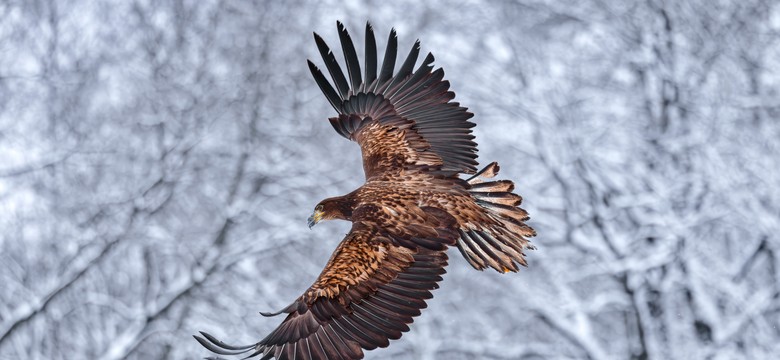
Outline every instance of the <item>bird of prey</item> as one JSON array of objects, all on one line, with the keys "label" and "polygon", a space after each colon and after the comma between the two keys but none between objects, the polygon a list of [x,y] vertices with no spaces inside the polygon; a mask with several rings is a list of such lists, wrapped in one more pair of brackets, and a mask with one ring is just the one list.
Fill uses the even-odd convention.
[{"label": "bird of prey", "polygon": [[[320,36],[315,33],[314,38],[332,83],[311,60],[307,63],[315,81],[338,115],[329,119],[336,132],[361,146],[365,185],[346,195],[325,199],[316,206],[308,224],[310,228],[322,220],[340,219],[352,222],[351,230],[337,248],[314,284],[290,305],[275,313],[261,313],[266,316],[286,314],[284,321],[266,337],[253,345],[231,346],[204,332],[194,337],[210,351],[223,355],[243,355],[265,359],[361,359],[365,351],[388,346],[390,340],[399,339],[423,308],[445,272],[448,247],[455,246],[474,269],[492,268],[502,273],[519,271],[518,265],[526,265],[524,250],[533,249],[527,238],[535,236],[535,231],[526,224],[528,213],[520,208],[521,197],[513,193],[514,184],[508,180],[491,180],[500,168],[493,162],[477,172],[477,144],[473,141],[471,113],[457,103],[441,68],[433,70],[434,57],[429,53],[415,70],[421,44],[417,41],[396,72],[397,38],[395,30],[391,30],[382,64],[378,66],[377,47],[372,25],[366,24],[365,59],[362,70],[355,47],[345,27],[336,23],[346,65],[346,76],[333,53]],[[472,175],[463,180],[461,174]]]}]

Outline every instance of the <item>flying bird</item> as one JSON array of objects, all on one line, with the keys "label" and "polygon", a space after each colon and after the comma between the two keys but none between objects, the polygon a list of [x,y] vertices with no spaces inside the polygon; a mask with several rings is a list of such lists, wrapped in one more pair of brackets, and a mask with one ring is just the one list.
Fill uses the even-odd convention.
[{"label": "flying bird", "polygon": [[[362,71],[355,47],[345,27],[339,22],[337,27],[346,65],[346,75],[323,39],[315,33],[314,38],[331,80],[311,60],[307,63],[315,81],[338,115],[328,119],[337,133],[360,145],[366,182],[350,194],[326,199],[317,204],[308,220],[309,228],[324,220],[340,219],[352,222],[351,230],[337,248],[314,284],[290,305],[275,313],[260,313],[266,316],[286,314],[284,321],[266,337],[255,344],[240,346],[229,345],[204,332],[194,337],[208,350],[221,355],[241,355],[266,359],[361,359],[365,351],[388,346],[389,341],[400,338],[423,308],[445,272],[448,247],[455,246],[474,269],[491,268],[501,273],[518,271],[520,265],[525,266],[524,250],[534,249],[527,238],[535,236],[535,231],[526,224],[528,213],[520,208],[521,197],[513,193],[514,184],[508,180],[491,180],[500,170],[495,162],[477,171],[477,148],[471,128],[476,125],[468,120],[474,115],[457,103],[441,68],[433,70],[434,57],[429,53],[415,70],[420,48],[418,40],[396,72],[397,36],[394,28],[390,33],[381,68],[378,63],[376,39],[371,25],[366,26],[365,57]],[[462,180],[461,173],[471,177]]]}]

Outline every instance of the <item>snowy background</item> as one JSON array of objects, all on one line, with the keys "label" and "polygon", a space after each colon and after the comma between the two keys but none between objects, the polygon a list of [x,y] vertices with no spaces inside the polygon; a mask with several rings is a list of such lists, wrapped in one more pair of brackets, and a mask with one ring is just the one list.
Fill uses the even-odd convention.
[{"label": "snowy background", "polygon": [[254,343],[280,322],[257,314],[286,306],[311,284],[350,225],[344,222],[323,223],[310,232],[305,220],[319,200],[351,191],[363,182],[359,148],[335,134],[326,119],[334,114],[308,73],[306,58],[319,60],[311,34],[315,30],[338,50],[335,20],[343,20],[361,49],[365,20],[372,20],[382,49],[391,26],[397,28],[404,55],[418,37],[444,69],[458,100],[475,112],[481,163],[500,161],[503,177],[513,179],[539,234],[527,268],[515,275],[473,271],[453,249],[449,271],[426,310],[402,339],[367,355],[374,359],[775,359],[780,352],[780,6],[774,0],[582,0],[455,1],[283,2],[151,0],[117,1],[0,0],[0,359],[196,359],[210,354],[190,337],[201,329],[236,343]]}]

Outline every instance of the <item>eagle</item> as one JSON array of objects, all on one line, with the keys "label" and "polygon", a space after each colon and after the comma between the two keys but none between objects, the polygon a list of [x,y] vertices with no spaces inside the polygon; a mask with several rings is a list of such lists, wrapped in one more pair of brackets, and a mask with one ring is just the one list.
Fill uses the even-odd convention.
[{"label": "eagle", "polygon": [[420,48],[418,39],[396,72],[397,36],[395,29],[391,30],[381,66],[378,66],[377,44],[371,24],[366,25],[364,66],[362,70],[353,41],[342,23],[336,22],[346,66],[346,76],[326,42],[314,32],[314,40],[332,81],[309,59],[308,65],[316,83],[338,115],[328,119],[336,132],[361,146],[365,184],[346,195],[329,198],[318,203],[308,221],[309,228],[322,221],[338,219],[352,222],[351,230],[337,247],[320,275],[308,289],[290,305],[277,312],[260,314],[267,316],[287,314],[281,324],[266,337],[255,344],[240,346],[229,345],[204,332],[194,336],[200,344],[216,354],[279,359],[362,359],[366,350],[388,347],[390,340],[399,339],[425,307],[447,266],[449,247],[456,247],[471,266],[478,270],[490,268],[502,273],[519,271],[519,265],[527,266],[524,251],[534,248],[527,239],[537,234],[527,223],[528,213],[519,206],[523,198],[513,192],[514,184],[508,180],[493,180],[500,168],[495,161],[478,171],[471,113],[457,102],[442,69],[433,67],[434,57],[429,53],[415,70]]}]

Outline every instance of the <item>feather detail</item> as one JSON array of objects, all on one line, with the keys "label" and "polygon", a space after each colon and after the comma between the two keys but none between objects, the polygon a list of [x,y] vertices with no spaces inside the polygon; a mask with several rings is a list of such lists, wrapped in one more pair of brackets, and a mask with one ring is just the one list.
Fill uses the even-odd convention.
[{"label": "feather detail", "polygon": [[358,57],[352,41],[346,29],[341,22],[337,22],[340,40],[345,59],[351,85],[351,89],[356,92],[359,89],[362,82],[361,73]]},{"label": "feather detail", "polygon": [[[449,82],[443,80],[444,72],[440,69],[433,70],[434,56],[429,52],[415,70],[421,47],[417,39],[396,72],[395,68],[398,51],[398,39],[394,29],[390,32],[381,67],[377,76],[377,47],[373,29],[370,24],[366,24],[365,55],[365,77],[361,76],[360,66],[353,41],[342,23],[337,22],[338,33],[346,65],[347,79],[330,49],[320,36],[315,34],[315,42],[331,77],[331,82],[327,81],[322,73],[313,64],[309,65],[316,82],[330,103],[341,114],[349,117],[330,118],[332,125],[339,134],[360,144],[367,178],[389,175],[411,169],[449,176],[459,173],[476,173],[477,146],[470,131],[474,124],[468,121],[473,115],[457,103],[451,101],[455,94],[449,90]],[[370,118],[386,128],[369,132],[364,136],[358,137],[354,134],[361,128],[351,120],[347,121],[352,114],[364,119]],[[376,148],[380,148],[387,153],[376,156]],[[365,164],[381,160],[382,164]]]},{"label": "feather detail", "polygon": [[498,175],[499,165],[495,162],[488,165],[471,177],[466,180],[471,200],[469,204],[466,218],[460,219],[460,238],[457,243],[459,250],[472,267],[480,270],[490,267],[501,273],[519,271],[517,264],[527,266],[524,251],[534,249],[528,238],[535,236],[535,231],[524,222],[528,220],[528,213],[519,206],[523,200],[519,195],[512,193],[514,189],[514,183],[508,180],[484,181]]},{"label": "feather detail", "polygon": [[[427,307],[425,300],[432,298],[431,290],[436,289],[447,264],[446,252],[423,249],[414,250],[397,245],[393,236],[387,237],[379,235],[383,230],[369,223],[358,221],[336,250],[320,276],[308,290],[292,304],[281,311],[288,313],[287,318],[264,339],[253,345],[235,346],[224,343],[206,333],[194,337],[200,344],[212,352],[222,355],[242,355],[296,359],[326,358],[361,359],[364,351],[389,346],[389,340],[397,339],[409,329],[408,324]],[[454,220],[432,210],[430,220],[434,226],[452,225]],[[431,235],[440,236],[439,232],[433,229]]]},{"label": "feather detail", "polygon": [[369,84],[376,80],[377,74],[377,51],[376,42],[373,30],[373,28],[369,22],[366,25],[365,52],[365,83]]}]

